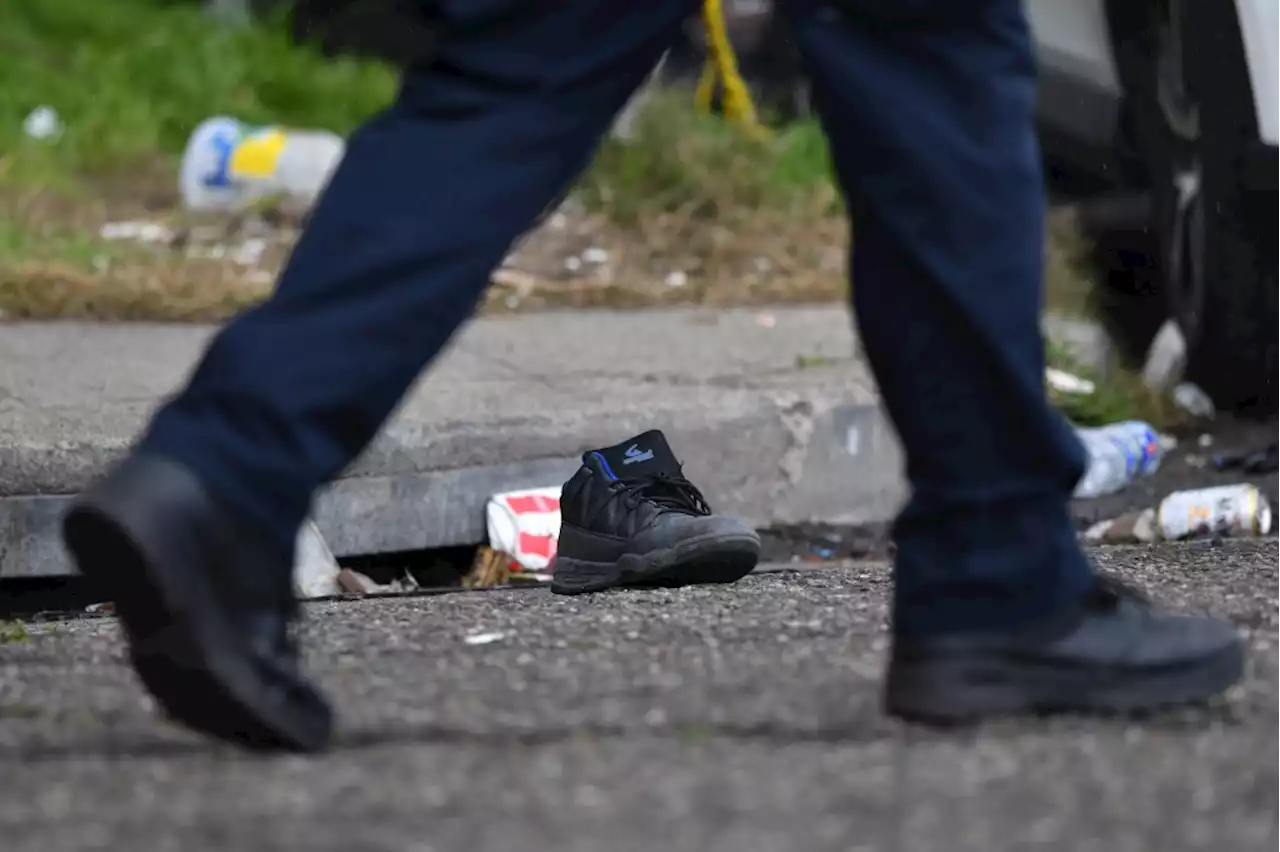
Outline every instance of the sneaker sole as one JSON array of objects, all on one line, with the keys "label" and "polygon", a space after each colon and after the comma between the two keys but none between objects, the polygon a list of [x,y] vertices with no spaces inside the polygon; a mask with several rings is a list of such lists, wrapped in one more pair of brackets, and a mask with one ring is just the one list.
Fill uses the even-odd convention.
[{"label": "sneaker sole", "polygon": [[1110,676],[1100,676],[1096,669],[1061,670],[1005,661],[949,660],[891,665],[886,684],[885,712],[909,721],[941,726],[962,725],[993,717],[1033,714],[1081,713],[1111,715],[1137,714],[1180,705],[1199,703],[1219,695],[1240,680],[1244,672],[1244,651],[1237,645],[1190,664],[1153,671],[1112,672]]},{"label": "sneaker sole", "polygon": [[109,515],[91,506],[82,505],[72,509],[64,520],[64,538],[83,576],[112,592],[117,614],[129,642],[131,661],[140,679],[172,719],[200,732],[256,751],[319,752],[329,740],[333,718],[321,695],[312,691],[304,695],[275,680],[262,677],[253,651],[242,636],[211,604],[213,593],[195,572],[178,573],[163,564],[148,559],[126,529]]},{"label": "sneaker sole", "polygon": [[686,540],[671,548],[640,554],[626,554],[615,562],[593,562],[557,556],[550,591],[562,595],[574,595],[603,591],[617,586],[675,588],[698,584],[727,584],[735,582],[752,571],[759,560],[760,540],[755,534],[709,536]]}]

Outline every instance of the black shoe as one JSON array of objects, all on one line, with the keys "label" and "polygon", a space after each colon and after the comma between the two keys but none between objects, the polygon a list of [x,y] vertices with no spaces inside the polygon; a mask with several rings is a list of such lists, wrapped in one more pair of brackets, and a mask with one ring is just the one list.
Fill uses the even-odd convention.
[{"label": "black shoe", "polygon": [[753,570],[759,557],[760,539],[753,529],[738,519],[714,515],[698,489],[685,479],[661,432],[654,430],[612,447],[584,453],[583,465],[564,487],[561,499],[561,529],[550,589],[557,594],[580,594],[626,585],[675,587],[698,583],[732,583]]},{"label": "black shoe", "polygon": [[1093,591],[1071,611],[1013,635],[962,635],[908,642],[895,642],[886,682],[886,712],[905,718],[937,724],[963,723],[983,717],[1028,713],[1073,712],[1122,714],[1205,700],[1223,692],[1243,676],[1244,648],[1231,624],[1212,618],[1159,613],[1136,591],[1111,579],[1100,579]]},{"label": "black shoe", "polygon": [[158,457],[133,456],[75,502],[64,520],[64,539],[82,573],[112,596],[129,645],[131,660],[144,685],[173,718],[198,731],[253,749],[311,751],[324,747],[331,733],[332,715],[324,699],[301,672],[290,628],[299,611],[292,587],[292,567],[256,544],[256,534],[214,501],[190,470]]}]

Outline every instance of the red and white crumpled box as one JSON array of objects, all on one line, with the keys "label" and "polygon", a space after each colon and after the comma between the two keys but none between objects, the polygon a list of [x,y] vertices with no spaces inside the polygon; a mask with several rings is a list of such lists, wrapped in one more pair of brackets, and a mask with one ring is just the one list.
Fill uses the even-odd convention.
[{"label": "red and white crumpled box", "polygon": [[499,493],[491,497],[486,508],[488,534],[490,547],[511,557],[520,570],[538,573],[547,571],[555,556],[561,521],[560,504],[561,486]]}]

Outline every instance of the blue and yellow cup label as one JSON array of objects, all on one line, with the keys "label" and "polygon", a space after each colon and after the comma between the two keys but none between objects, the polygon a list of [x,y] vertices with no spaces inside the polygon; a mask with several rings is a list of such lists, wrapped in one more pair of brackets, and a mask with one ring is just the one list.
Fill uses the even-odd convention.
[{"label": "blue and yellow cup label", "polygon": [[213,168],[203,182],[210,187],[228,187],[238,182],[266,180],[274,176],[287,138],[284,130],[274,127],[254,128],[242,127],[235,130],[227,128],[210,137],[210,144],[216,154]]}]

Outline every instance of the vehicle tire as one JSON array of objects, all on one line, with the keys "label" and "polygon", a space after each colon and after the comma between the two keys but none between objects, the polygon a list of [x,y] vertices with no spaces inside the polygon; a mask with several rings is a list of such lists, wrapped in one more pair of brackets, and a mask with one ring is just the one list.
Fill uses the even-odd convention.
[{"label": "vehicle tire", "polygon": [[1277,232],[1277,184],[1274,172],[1265,183],[1257,180],[1252,164],[1260,144],[1251,86],[1234,2],[1183,2],[1184,32],[1192,34],[1186,64],[1192,97],[1199,103],[1202,132],[1200,145],[1203,223],[1203,296],[1198,304],[1177,305],[1179,312],[1200,310],[1198,334],[1190,337],[1187,378],[1206,390],[1220,407],[1273,418],[1277,414],[1278,328],[1280,313],[1275,236]]},{"label": "vehicle tire", "polygon": [[1103,322],[1116,334],[1122,354],[1135,361],[1166,317],[1174,318],[1187,342],[1186,378],[1206,390],[1219,409],[1274,417],[1276,410],[1277,336],[1277,265],[1273,237],[1276,227],[1276,190],[1274,178],[1266,187],[1250,185],[1249,152],[1258,144],[1251,89],[1233,2],[1168,1],[1168,5],[1119,1],[1110,4],[1109,21],[1115,40],[1116,65],[1126,94],[1126,135],[1141,184],[1150,191],[1146,229],[1131,225],[1103,235],[1102,244],[1110,247],[1096,258],[1111,286],[1102,298]]}]

